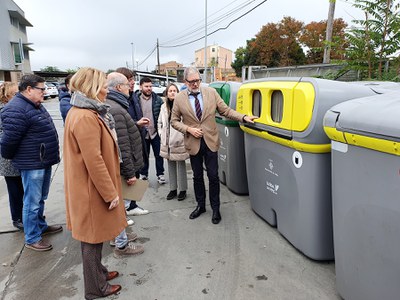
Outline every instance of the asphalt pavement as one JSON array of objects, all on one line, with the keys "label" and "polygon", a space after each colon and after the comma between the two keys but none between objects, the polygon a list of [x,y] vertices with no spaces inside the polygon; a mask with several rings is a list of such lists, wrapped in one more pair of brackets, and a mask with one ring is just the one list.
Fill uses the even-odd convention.
[{"label": "asphalt pavement", "polygon": [[[122,285],[122,292],[107,299],[135,299],[164,300],[187,299],[193,300],[290,299],[310,300],[341,299],[335,289],[335,271],[333,262],[317,262],[309,259],[295,249],[278,231],[263,220],[251,209],[249,197],[235,195],[221,184],[221,223],[217,225],[211,224],[211,209],[207,203],[207,212],[194,220],[189,220],[189,214],[196,206],[193,189],[192,172],[187,162],[189,186],[187,198],[183,201],[165,199],[169,189],[168,183],[160,186],[156,181],[154,160],[150,161],[149,188],[139,205],[151,211],[148,215],[133,217],[135,224],[126,230],[138,233],[139,239],[135,242],[144,246],[145,252],[138,256],[117,259],[113,255],[113,248],[104,242],[103,253],[103,263],[111,270],[119,270],[120,276],[111,282]],[[83,299],[83,278],[80,248],[80,243],[72,238],[70,233],[65,227],[65,210],[63,186],[63,161],[58,165],[54,166],[51,187],[45,210],[46,219],[49,224],[62,224],[64,232],[45,237],[53,244],[53,250],[46,252],[36,252],[24,247],[23,233],[16,230],[11,223],[5,179],[0,177],[0,299],[38,299],[54,300],[63,299]],[[58,98],[46,100],[45,105],[52,116],[58,130],[61,146],[63,137],[63,126],[58,107]]]}]

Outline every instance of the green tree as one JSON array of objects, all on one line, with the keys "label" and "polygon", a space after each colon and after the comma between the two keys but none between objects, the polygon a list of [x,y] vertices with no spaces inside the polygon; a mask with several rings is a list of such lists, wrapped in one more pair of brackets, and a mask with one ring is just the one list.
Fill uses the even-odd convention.
[{"label": "green tree", "polygon": [[378,80],[382,78],[382,74],[385,62],[400,48],[400,17],[399,12],[400,4],[400,0],[354,0],[354,6],[364,11],[365,19],[352,21],[359,26],[355,26],[348,32],[348,37],[350,44],[347,54],[349,58],[349,63],[351,67],[361,70],[367,70],[369,79],[373,77],[376,70]]},{"label": "green tree", "polygon": [[[323,61],[326,31],[327,25],[327,21],[311,22],[305,26],[303,31],[300,37],[300,40],[303,46],[308,49],[306,55],[307,59],[307,63],[313,64],[316,63],[322,63]],[[345,31],[347,24],[343,19],[339,18],[334,20],[333,23],[332,35],[333,37],[331,42],[330,59],[342,60],[345,58],[344,54],[344,50],[347,46],[347,42],[345,36]]]},{"label": "green tree", "polygon": [[256,64],[263,65],[270,67],[274,67],[296,65],[303,64],[305,61],[305,56],[300,45],[299,38],[304,25],[305,24],[290,17],[285,17],[278,23],[269,23],[263,26],[260,32],[256,36],[256,38],[250,50],[256,54],[257,60]]},{"label": "green tree", "polygon": [[253,39],[249,40],[246,41],[246,48],[240,47],[235,51],[235,59],[232,63],[231,65],[234,70],[235,70],[236,76],[241,77],[242,67],[245,66],[254,65],[258,64],[258,59],[257,61],[258,54],[257,49],[254,49],[255,39],[254,37]]},{"label": "green tree", "polygon": [[46,66],[45,68],[41,68],[40,71],[45,72],[60,72],[60,68],[59,70],[58,67],[52,66]]},{"label": "green tree", "polygon": [[285,17],[278,23],[268,23],[262,27],[259,33],[257,33],[255,38],[246,41],[246,48],[240,47],[235,52],[235,59],[231,66],[234,68],[237,76],[241,76],[241,70],[243,66],[256,65],[262,65],[270,67],[274,67],[296,65],[304,64],[306,59],[299,40],[304,24],[290,17]]},{"label": "green tree", "polygon": [[76,73],[79,69],[79,68],[75,69],[66,69],[66,72],[70,74],[72,74]]},{"label": "green tree", "polygon": [[241,77],[242,73],[242,68],[245,64],[244,61],[246,53],[246,49],[243,47],[239,47],[235,52],[235,58],[231,65],[231,66],[235,71],[237,77]]}]

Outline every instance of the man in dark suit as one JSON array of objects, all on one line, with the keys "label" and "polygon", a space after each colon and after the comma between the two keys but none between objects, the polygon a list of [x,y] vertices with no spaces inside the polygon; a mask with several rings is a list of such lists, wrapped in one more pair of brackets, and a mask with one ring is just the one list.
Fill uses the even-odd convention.
[{"label": "man in dark suit", "polygon": [[190,214],[189,218],[194,219],[198,217],[206,211],[205,206],[205,188],[203,172],[203,162],[205,162],[209,184],[209,192],[210,204],[213,211],[212,218],[212,224],[217,224],[221,221],[220,206],[220,186],[218,174],[218,151],[220,143],[218,130],[215,119],[215,114],[216,110],[222,115],[233,120],[252,123],[258,116],[249,116],[239,113],[227,106],[218,94],[216,90],[208,87],[200,87],[201,80],[200,75],[197,69],[193,67],[185,68],[184,74],[185,82],[188,88],[177,95],[175,99],[172,112],[171,123],[173,127],[185,135],[185,146],[190,156],[190,160],[193,172],[194,190],[197,203],[196,209]]}]

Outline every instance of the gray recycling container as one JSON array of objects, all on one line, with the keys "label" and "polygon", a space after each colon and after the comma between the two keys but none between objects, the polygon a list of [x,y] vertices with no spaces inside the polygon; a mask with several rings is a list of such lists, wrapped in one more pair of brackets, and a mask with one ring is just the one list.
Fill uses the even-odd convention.
[{"label": "gray recycling container", "polygon": [[330,260],[334,258],[332,225],[331,200],[330,141],[324,132],[322,121],[327,110],[335,104],[354,98],[376,94],[369,87],[352,85],[346,83],[320,79],[287,77],[288,78],[266,78],[243,83],[238,92],[237,101],[238,111],[248,115],[261,116],[254,124],[244,124],[240,126],[245,133],[245,150],[250,200],[252,208],[256,213],[273,226],[296,248],[310,258],[317,260]]},{"label": "gray recycling container", "polygon": [[355,300],[400,299],[400,291],[400,160],[400,90],[395,92],[354,100],[334,106],[326,114],[324,120],[325,131],[332,140],[332,188],[334,243],[336,267],[336,276],[337,290],[344,299]]},{"label": "gray recycling container", "polygon": [[[219,175],[220,181],[228,187],[228,189],[237,194],[246,195],[248,194],[248,188],[246,168],[245,163],[246,163],[244,147],[244,134],[239,126],[239,122],[228,119],[222,116],[217,113],[216,116],[217,127],[219,131],[220,143],[220,148],[218,152]],[[215,89],[227,105],[233,109],[236,109],[236,100],[237,92],[241,84],[237,82],[212,82],[209,86]]]}]

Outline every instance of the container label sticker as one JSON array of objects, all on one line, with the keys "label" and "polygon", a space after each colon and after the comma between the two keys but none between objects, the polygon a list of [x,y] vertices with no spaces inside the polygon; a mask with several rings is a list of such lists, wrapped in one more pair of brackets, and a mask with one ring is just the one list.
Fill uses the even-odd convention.
[{"label": "container label sticker", "polygon": [[295,151],[292,156],[292,161],[295,167],[297,168],[301,168],[301,167],[303,163],[303,159],[301,153],[297,151]]},{"label": "container label sticker", "polygon": [[220,138],[220,152],[221,150],[226,152],[226,147],[225,146],[222,138]]},{"label": "container label sticker", "polygon": [[278,194],[279,185],[271,183],[272,182],[266,181],[266,184],[267,190],[271,192],[276,195]]},{"label": "container label sticker", "polygon": [[274,163],[272,159],[269,159],[268,167],[265,168],[265,172],[266,171],[271,174],[277,177],[279,177],[279,176],[274,170]]},{"label": "container label sticker", "polygon": [[229,137],[229,131],[228,127],[225,126],[224,133],[225,131],[225,136],[228,137]]},{"label": "container label sticker", "polygon": [[335,141],[332,140],[331,145],[331,149],[334,150],[344,153],[347,153],[348,149],[348,144],[342,143]]}]

